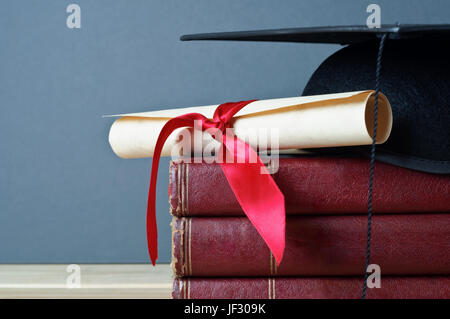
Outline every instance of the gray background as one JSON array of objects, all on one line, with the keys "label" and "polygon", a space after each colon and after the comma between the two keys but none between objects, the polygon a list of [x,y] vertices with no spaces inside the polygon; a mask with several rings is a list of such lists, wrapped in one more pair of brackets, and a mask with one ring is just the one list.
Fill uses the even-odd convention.
[{"label": "gray background", "polygon": [[[334,45],[212,42],[179,42],[179,36],[188,33],[307,26],[365,24],[367,14],[364,9],[372,1],[297,1],[239,0],[215,1],[207,0],[99,1],[85,0],[23,1],[13,0],[0,2],[0,263],[148,262],[145,229],[146,198],[151,164],[149,159],[124,160],[115,156],[108,145],[108,133],[112,120],[101,118],[103,114],[134,112],[161,108],[200,105],[254,98],[261,99],[300,95],[312,71],[331,53],[340,47]],[[382,7],[382,23],[449,23],[450,2],[446,1],[391,1],[376,1]],[[168,160],[163,158],[159,175],[157,199],[159,236],[160,262],[170,262],[170,234],[167,196]],[[81,6],[81,30],[73,30],[66,27],[66,6],[75,2]]]}]

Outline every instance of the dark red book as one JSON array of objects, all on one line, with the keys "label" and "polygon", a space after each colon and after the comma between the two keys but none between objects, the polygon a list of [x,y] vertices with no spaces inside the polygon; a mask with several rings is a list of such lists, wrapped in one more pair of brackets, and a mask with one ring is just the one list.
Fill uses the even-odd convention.
[{"label": "dark red book", "polygon": [[[351,278],[343,277],[294,278],[289,278],[175,278],[172,293],[173,299],[318,299],[354,299],[361,298],[362,278],[358,277]],[[388,277],[381,277],[381,288],[367,289],[367,298],[378,299],[412,299],[416,298],[427,299],[450,299],[450,278],[443,276],[417,277]]]},{"label": "dark red book", "polygon": [[[367,217],[363,215],[332,215],[330,216],[293,216],[286,219],[286,246],[282,262],[278,267],[265,243],[249,220],[244,217],[208,217],[174,218],[172,222],[172,231],[173,241],[172,248],[173,258],[172,262],[176,276],[212,277],[261,276],[349,276],[364,274],[366,239]],[[371,262],[380,266],[382,275],[450,275],[450,214],[388,214],[374,216],[372,223],[372,237]]]},{"label": "dark red book", "polygon": [[[368,160],[351,158],[300,157],[302,158],[280,158],[278,172],[272,176],[284,195],[287,214],[356,214],[367,213],[369,164]],[[450,212],[450,175],[428,174],[377,162],[375,168],[373,207],[375,212],[390,213],[438,212]],[[218,164],[194,163],[189,164],[172,162],[170,166],[169,200],[172,214],[178,216],[193,216],[244,215]]]}]

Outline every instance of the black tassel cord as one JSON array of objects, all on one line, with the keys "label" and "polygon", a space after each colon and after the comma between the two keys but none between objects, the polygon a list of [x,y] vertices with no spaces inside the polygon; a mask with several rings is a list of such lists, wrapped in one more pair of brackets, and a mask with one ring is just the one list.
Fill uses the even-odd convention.
[{"label": "black tassel cord", "polygon": [[378,98],[380,90],[380,86],[381,66],[383,49],[387,34],[383,34],[380,40],[377,58],[376,67],[375,87],[374,108],[374,118],[373,135],[371,148],[370,161],[369,186],[368,193],[367,237],[366,250],[366,258],[364,274],[364,280],[362,292],[361,299],[365,299],[367,290],[367,280],[369,275],[367,271],[369,264],[370,266],[371,248],[371,236],[372,214],[373,186],[375,160],[376,140],[378,120]]}]

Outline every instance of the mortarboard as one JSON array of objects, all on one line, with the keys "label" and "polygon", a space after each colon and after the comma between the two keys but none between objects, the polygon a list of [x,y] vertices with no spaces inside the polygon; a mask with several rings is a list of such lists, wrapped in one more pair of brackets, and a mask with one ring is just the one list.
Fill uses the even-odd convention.
[{"label": "mortarboard", "polygon": [[[303,95],[312,95],[364,90],[375,87],[375,99],[373,131],[374,135],[370,151],[365,147],[347,147],[343,152],[370,155],[370,171],[368,195],[368,214],[366,260],[366,270],[370,262],[370,253],[374,167],[375,159],[399,166],[431,173],[450,174],[450,133],[449,116],[450,94],[450,64],[448,60],[450,53],[447,43],[450,38],[450,25],[402,25],[398,24],[371,28],[364,26],[345,26],[281,29],[184,35],[180,40],[221,40],[326,43],[348,45],[326,59],[313,74],[304,89]],[[381,90],[390,101],[393,115],[393,125],[390,138],[375,151],[378,94]],[[334,153],[342,152],[343,148],[337,149],[315,149],[316,152]],[[366,296],[368,275],[366,271],[361,298]]]},{"label": "mortarboard", "polygon": [[[385,40],[382,58],[382,70],[380,74],[380,89],[389,99],[393,113],[393,126],[390,138],[385,144],[377,146],[376,160],[412,169],[432,173],[450,173],[450,127],[449,123],[450,89],[450,64],[448,60],[450,50],[447,42],[450,40],[450,25],[402,25],[396,24],[370,29],[366,26],[337,26],[212,33],[185,35],[181,37],[181,41],[206,40],[258,41],[320,43],[341,44],[346,46],[326,59],[313,74],[303,91],[303,95],[314,95],[371,89],[375,87],[375,70],[380,39],[385,35]],[[370,154],[368,147],[347,147],[311,150],[320,153],[340,153],[364,155]]]}]

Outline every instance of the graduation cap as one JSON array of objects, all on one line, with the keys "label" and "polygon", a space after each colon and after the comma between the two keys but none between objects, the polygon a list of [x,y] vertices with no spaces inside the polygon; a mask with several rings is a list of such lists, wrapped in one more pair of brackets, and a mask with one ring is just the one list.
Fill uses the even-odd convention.
[{"label": "graduation cap", "polygon": [[[366,259],[366,270],[370,262],[370,253],[374,165],[375,159],[395,165],[426,172],[445,174],[450,173],[450,106],[450,50],[447,42],[450,40],[450,25],[384,25],[371,29],[365,26],[349,26],[300,28],[184,35],[180,40],[222,40],[327,43],[347,45],[326,59],[312,75],[304,90],[302,95],[313,95],[363,90],[375,88],[374,127],[373,142],[369,152],[368,147],[327,148],[314,150],[320,153],[334,153],[338,152],[355,153],[370,156],[370,168],[368,194],[368,213]],[[377,120],[377,98],[380,91],[386,95],[390,102],[393,114],[393,125],[390,137],[386,143],[375,147]],[[361,298],[366,296],[368,273],[365,271]]]},{"label": "graduation cap", "polygon": [[[303,91],[303,95],[313,95],[374,89],[378,79],[379,85],[378,89],[386,95],[391,104],[393,115],[393,125],[390,137],[386,143],[377,146],[376,160],[407,168],[432,173],[450,174],[450,65],[449,61],[450,51],[448,43],[450,39],[450,25],[383,25],[382,27],[370,29],[366,26],[338,26],[211,33],[185,35],[181,36],[181,41],[202,40],[297,42],[341,44],[346,46],[326,59],[313,74]],[[358,147],[315,149],[315,152],[329,154],[341,153],[367,155],[371,153],[366,146]],[[381,72],[375,77],[377,65]]]}]

